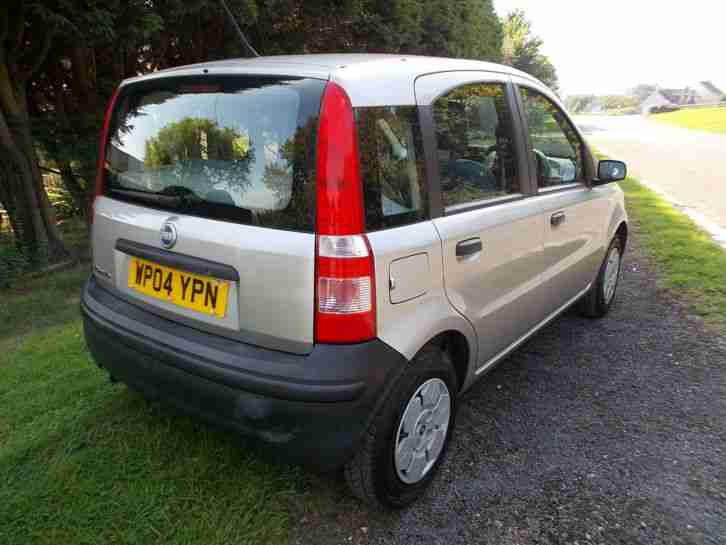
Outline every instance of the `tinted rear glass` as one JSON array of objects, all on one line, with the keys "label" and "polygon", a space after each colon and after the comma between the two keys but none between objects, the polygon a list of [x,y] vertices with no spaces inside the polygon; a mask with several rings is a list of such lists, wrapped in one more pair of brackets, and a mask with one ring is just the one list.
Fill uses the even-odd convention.
[{"label": "tinted rear glass", "polygon": [[142,82],[125,88],[118,100],[112,123],[106,156],[106,192],[109,196],[188,214],[273,228],[312,231],[314,224],[314,154],[320,101],[325,84],[323,80],[255,76],[233,77],[205,77],[195,78],[171,78]]},{"label": "tinted rear glass", "polygon": [[356,108],[356,112],[359,135],[359,148],[364,189],[366,228],[370,231],[409,224],[428,218],[428,206],[422,137],[419,125],[417,108],[412,106]]}]

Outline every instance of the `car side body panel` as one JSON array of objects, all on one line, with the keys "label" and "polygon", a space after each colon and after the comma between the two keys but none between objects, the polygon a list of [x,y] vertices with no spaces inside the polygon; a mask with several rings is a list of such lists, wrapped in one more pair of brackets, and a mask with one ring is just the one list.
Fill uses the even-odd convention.
[{"label": "car side body panel", "polygon": [[[449,302],[471,322],[477,332],[479,355],[477,365],[469,371],[474,374],[483,365],[514,340],[523,335],[545,317],[545,309],[542,303],[541,281],[542,259],[542,236],[539,204],[533,198],[452,215],[433,220],[442,239],[445,274],[444,281]],[[461,241],[472,238],[479,238],[483,247],[480,253],[463,259],[456,256],[456,247]]]},{"label": "car side body panel", "polygon": [[[575,295],[586,287],[595,276],[602,262],[607,226],[603,219],[607,217],[608,210],[613,205],[602,195],[583,185],[577,188],[563,191],[542,194],[538,198],[542,205],[541,228],[545,234],[544,249],[545,270],[541,280],[546,292],[545,305],[549,308],[555,308],[563,301]],[[552,218],[556,215],[563,215],[562,223],[554,225]]]},{"label": "car side body panel", "polygon": [[[411,225],[369,233],[368,238],[375,257],[377,321],[378,337],[392,347],[411,360],[427,342],[444,332],[457,331],[467,339],[470,357],[468,367],[474,367],[477,360],[477,339],[473,326],[448,301],[444,288],[444,276],[442,264],[442,247],[438,232],[430,220]],[[392,263],[394,268],[404,257],[427,255],[429,270],[417,271],[417,292],[423,291],[422,295],[394,304],[391,297],[400,287],[401,278],[396,278],[391,272]]]},{"label": "car side body panel", "polygon": [[[445,291],[450,304],[465,317],[477,333],[478,355],[475,365],[470,365],[464,387],[468,388],[475,380],[479,371],[508,345],[526,333],[544,318],[546,312],[540,287],[540,274],[543,268],[542,254],[543,242],[540,224],[541,203],[531,197],[528,167],[522,160],[521,148],[518,153],[517,177],[521,193],[501,200],[491,200],[448,208],[432,220],[442,240]],[[512,99],[509,75],[496,72],[468,70],[424,74],[415,80],[416,100],[420,108],[430,108],[437,99],[452,90],[473,83],[505,85],[509,94],[508,104],[514,123],[514,131],[518,131],[516,106]],[[481,251],[466,257],[457,256],[457,246],[469,240],[477,241],[481,246]],[[434,136],[427,152],[432,157],[438,156]],[[435,163],[432,179],[434,186],[438,183],[438,171]],[[520,144],[517,134],[513,134],[515,147]],[[434,187],[431,191],[435,194],[438,188]]]},{"label": "car side body panel", "polygon": [[594,191],[601,191],[607,194],[607,198],[613,203],[607,231],[608,235],[607,239],[612,240],[620,226],[624,224],[627,229],[629,221],[625,205],[623,191],[616,184],[611,184],[594,189]]}]

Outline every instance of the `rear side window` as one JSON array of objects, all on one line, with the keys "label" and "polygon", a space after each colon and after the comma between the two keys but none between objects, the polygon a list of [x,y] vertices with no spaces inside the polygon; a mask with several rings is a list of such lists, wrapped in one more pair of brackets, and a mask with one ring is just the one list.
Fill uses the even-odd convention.
[{"label": "rear side window", "polygon": [[320,103],[325,81],[310,79],[248,76],[222,77],[168,78],[138,83],[123,90],[114,113],[106,155],[105,190],[109,196],[193,215],[266,227],[312,232],[314,228],[314,152]]},{"label": "rear side window", "polygon": [[398,106],[394,107],[369,107],[356,109],[356,116],[359,133],[359,149],[364,190],[366,228],[370,231],[413,223],[428,218],[428,200],[426,189],[423,147],[416,106]]}]

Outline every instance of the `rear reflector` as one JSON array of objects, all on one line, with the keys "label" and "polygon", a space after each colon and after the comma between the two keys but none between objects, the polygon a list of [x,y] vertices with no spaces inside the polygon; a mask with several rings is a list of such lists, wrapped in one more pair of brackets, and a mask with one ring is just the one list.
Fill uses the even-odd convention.
[{"label": "rear reflector", "polygon": [[340,86],[331,82],[326,87],[322,101],[319,124],[317,156],[316,227],[316,276],[315,341],[326,343],[346,343],[361,342],[376,338],[375,280],[373,255],[365,234],[363,197],[354,113],[349,97]]},{"label": "rear reflector", "polygon": [[350,314],[370,311],[372,306],[371,295],[371,282],[369,277],[340,278],[320,277],[318,283],[319,312],[334,314]]}]

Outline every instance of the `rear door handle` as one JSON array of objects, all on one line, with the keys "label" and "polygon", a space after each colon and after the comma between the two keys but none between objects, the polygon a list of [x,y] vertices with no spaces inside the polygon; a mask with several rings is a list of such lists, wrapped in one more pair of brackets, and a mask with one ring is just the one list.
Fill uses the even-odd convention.
[{"label": "rear door handle", "polygon": [[478,253],[482,251],[482,242],[480,238],[476,237],[458,242],[456,246],[456,258],[464,258],[469,257]]},{"label": "rear door handle", "polygon": [[560,211],[553,214],[552,215],[550,219],[551,226],[556,227],[560,225],[565,221],[566,217],[565,213]]}]

